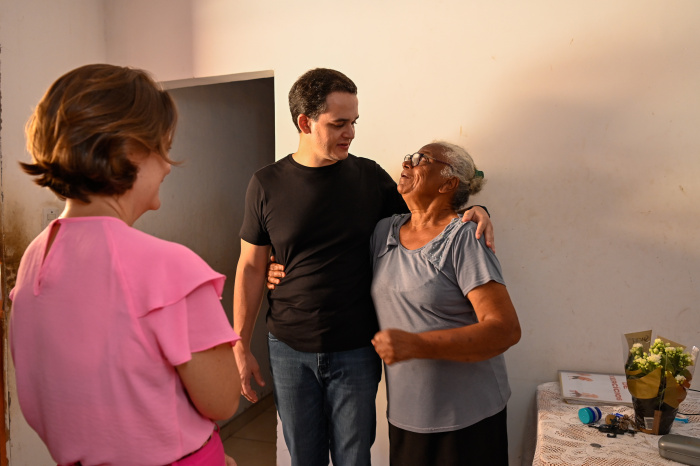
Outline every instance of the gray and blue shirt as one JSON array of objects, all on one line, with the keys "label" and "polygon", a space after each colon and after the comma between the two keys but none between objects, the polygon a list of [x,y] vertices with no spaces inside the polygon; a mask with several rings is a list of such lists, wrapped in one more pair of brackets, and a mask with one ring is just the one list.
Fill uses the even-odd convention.
[{"label": "gray and blue shirt", "polygon": [[[399,229],[410,217],[410,213],[382,219],[377,225],[371,239],[371,247],[374,275],[371,292],[381,329],[394,328],[416,333],[425,331],[456,328],[477,323],[479,319],[466,295],[473,289],[492,280],[504,284],[499,261],[482,239],[475,238],[476,224],[472,222],[464,223],[457,217],[435,238],[422,247],[414,250],[405,249],[399,242]],[[472,425],[503,410],[511,394],[503,354],[487,360],[471,363],[430,359],[415,359],[401,362],[385,367],[388,399],[388,420],[394,426],[413,432],[424,433],[453,431]]]}]

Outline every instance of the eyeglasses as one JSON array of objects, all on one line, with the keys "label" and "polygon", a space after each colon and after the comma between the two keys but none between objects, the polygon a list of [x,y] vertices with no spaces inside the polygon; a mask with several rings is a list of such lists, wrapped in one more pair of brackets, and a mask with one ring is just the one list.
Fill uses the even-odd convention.
[{"label": "eyeglasses", "polygon": [[404,162],[410,162],[412,167],[415,167],[419,165],[422,159],[426,159],[432,162],[432,161],[440,163],[447,165],[453,169],[452,165],[446,162],[442,161],[430,156],[420,153],[416,153],[412,154],[409,154],[404,157]]}]

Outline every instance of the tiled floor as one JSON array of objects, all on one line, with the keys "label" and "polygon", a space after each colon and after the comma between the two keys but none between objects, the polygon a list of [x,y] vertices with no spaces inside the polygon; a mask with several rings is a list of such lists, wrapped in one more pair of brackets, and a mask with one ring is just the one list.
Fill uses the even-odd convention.
[{"label": "tiled floor", "polygon": [[276,466],[276,454],[277,416],[275,407],[272,403],[266,410],[223,440],[225,452],[236,460],[238,466]]}]

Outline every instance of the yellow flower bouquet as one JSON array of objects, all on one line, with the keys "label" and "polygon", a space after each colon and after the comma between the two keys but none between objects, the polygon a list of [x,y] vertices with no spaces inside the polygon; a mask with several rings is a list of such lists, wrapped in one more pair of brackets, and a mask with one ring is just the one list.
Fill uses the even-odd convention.
[{"label": "yellow flower bouquet", "polygon": [[698,349],[694,346],[690,353],[685,351],[685,347],[662,337],[656,338],[651,343],[651,331],[625,335],[629,348],[625,369],[628,387],[633,399],[637,427],[643,432],[661,435],[669,432],[679,406],[686,396],[691,380]]}]

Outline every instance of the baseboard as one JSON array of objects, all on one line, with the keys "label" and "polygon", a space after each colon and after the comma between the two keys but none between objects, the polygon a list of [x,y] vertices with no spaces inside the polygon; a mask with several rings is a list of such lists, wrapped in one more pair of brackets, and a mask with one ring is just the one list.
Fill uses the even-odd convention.
[{"label": "baseboard", "polygon": [[220,436],[222,440],[225,440],[236,433],[239,430],[266,410],[272,406],[274,406],[274,396],[271,394],[265,396],[256,403],[251,405],[248,409],[240,413],[220,426]]}]

